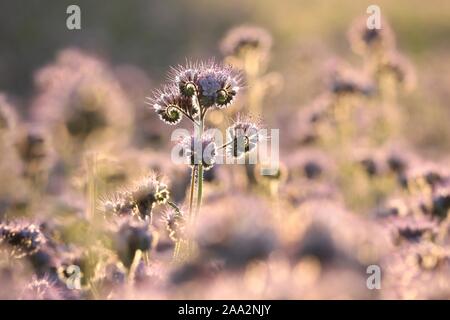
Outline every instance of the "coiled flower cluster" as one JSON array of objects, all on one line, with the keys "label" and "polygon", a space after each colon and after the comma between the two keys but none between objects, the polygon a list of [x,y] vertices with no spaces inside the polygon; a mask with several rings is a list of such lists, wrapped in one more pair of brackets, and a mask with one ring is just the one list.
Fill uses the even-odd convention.
[{"label": "coiled flower cluster", "polygon": [[167,185],[161,181],[154,175],[149,175],[139,181],[128,190],[120,191],[113,195],[109,199],[105,199],[101,204],[101,211],[106,214],[112,214],[116,216],[136,216],[143,220],[145,220],[151,217],[153,208],[157,205],[166,203],[170,197],[170,192]]},{"label": "coiled flower cluster", "polygon": [[210,135],[205,134],[199,139],[194,135],[185,137],[179,142],[182,147],[182,155],[192,167],[196,165],[200,158],[204,170],[209,170],[214,166],[216,157],[218,152],[216,143],[214,142],[214,138]]},{"label": "coiled flower cluster", "polygon": [[230,56],[232,55],[239,56],[246,50],[258,50],[264,53],[264,54],[268,54],[271,48],[272,44],[272,38],[268,32],[260,27],[243,25],[245,26],[236,27],[228,31],[221,43],[221,50],[225,55]]},{"label": "coiled flower cluster", "polygon": [[[203,117],[207,110],[211,108],[223,108],[228,107],[232,103],[240,88],[240,76],[229,66],[221,66],[211,61],[207,63],[190,63],[185,66],[181,66],[172,69],[170,83],[161,90],[157,90],[154,94],[153,98],[149,98],[149,103],[164,122],[173,125],[177,124],[181,121],[183,116],[185,116],[193,121],[195,117]],[[192,98],[197,97],[196,102]]]},{"label": "coiled flower cluster", "polygon": [[162,221],[165,225],[166,229],[169,233],[169,237],[175,242],[185,238],[185,232],[186,218],[182,211],[174,209],[175,208],[171,208],[164,212],[162,217]]},{"label": "coiled flower cluster", "polygon": [[194,134],[181,139],[179,143],[182,150],[182,155],[192,167],[201,165],[203,170],[208,170],[214,165],[218,150],[225,147],[232,149],[236,142],[242,140],[243,147],[238,151],[229,152],[229,154],[237,158],[254,149],[258,138],[258,126],[250,121],[239,121],[227,129],[227,138],[232,139],[222,147],[216,145],[212,136],[204,133],[205,114],[212,109],[223,109],[229,107],[235,100],[241,86],[241,75],[229,66],[224,66],[210,61],[206,62],[189,63],[185,66],[180,66],[173,68],[169,77],[170,81],[162,90],[156,90],[152,98],[148,98],[148,102],[153,108],[162,121],[170,125],[176,125],[186,116],[194,125]]},{"label": "coiled flower cluster", "polygon": [[227,129],[227,137],[230,142],[227,148],[227,152],[235,158],[239,158],[255,149],[259,140],[261,139],[258,126],[254,123],[246,119],[238,119],[234,124]]},{"label": "coiled flower cluster", "polygon": [[[148,102],[163,122],[172,125],[179,124],[184,117],[190,120],[193,125],[193,134],[184,135],[179,141],[180,155],[191,168],[191,177],[189,197],[189,212],[186,220],[177,206],[171,203],[171,210],[166,213],[163,218],[170,236],[176,243],[174,251],[174,256],[177,260],[182,251],[181,246],[184,239],[184,229],[185,221],[195,222],[195,218],[200,210],[202,199],[203,189],[204,171],[209,170],[215,165],[220,149],[226,149],[231,157],[238,158],[255,149],[259,137],[257,125],[247,121],[238,121],[232,126],[226,130],[228,142],[221,146],[217,146],[214,137],[205,130],[206,116],[211,109],[225,109],[234,103],[241,86],[240,74],[231,67],[218,64],[212,61],[206,62],[188,63],[184,66],[180,66],[172,69],[169,82],[162,90],[157,90]],[[187,247],[189,251],[192,246],[188,238]]]}]

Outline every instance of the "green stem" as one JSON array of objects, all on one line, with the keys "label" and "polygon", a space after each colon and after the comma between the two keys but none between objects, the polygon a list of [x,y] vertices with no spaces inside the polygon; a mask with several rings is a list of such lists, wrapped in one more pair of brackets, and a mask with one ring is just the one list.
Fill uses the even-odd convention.
[{"label": "green stem", "polygon": [[190,186],[189,205],[189,213],[188,220],[190,221],[192,220],[193,210],[194,192],[195,186],[195,182],[196,168],[194,165],[191,171],[191,181]]},{"label": "green stem", "polygon": [[[183,240],[179,239],[175,242],[175,243],[173,255],[173,261],[176,262],[180,260],[180,252]],[[167,204],[173,208],[178,214],[181,214],[181,212],[179,208],[174,202],[170,201],[168,201]],[[193,187],[194,183],[191,183],[191,199],[192,199],[193,193]],[[190,199],[190,204],[189,215],[191,215],[192,207],[192,200],[191,201]]]},{"label": "green stem", "polygon": [[[192,216],[192,218],[190,221],[190,228],[194,229],[195,227],[197,218],[200,211],[202,197],[203,187],[203,168],[202,164],[200,164],[196,167],[198,167],[197,172],[197,199],[195,211]],[[191,255],[195,254],[195,244],[193,238],[190,238],[188,242],[187,249],[189,253],[189,255]]]},{"label": "green stem", "polygon": [[223,149],[232,144],[236,141],[232,140],[228,142],[217,148],[220,149],[218,150]]},{"label": "green stem", "polygon": [[[195,163],[192,170],[191,185],[190,195],[189,224],[190,228],[194,228],[196,223],[196,218],[200,210],[201,202],[202,198],[203,184],[203,168],[202,164],[203,160],[203,154],[201,155],[200,164],[196,165]],[[202,138],[204,129],[204,119],[206,115],[207,110],[202,108],[200,104],[197,96],[193,96],[193,103],[197,105],[199,109],[198,121],[198,126],[195,131],[197,141],[201,143]],[[194,247],[193,239],[189,238],[187,245],[188,255],[192,254]],[[196,207],[194,212],[192,212],[193,204],[194,192],[195,184],[197,184],[197,198]],[[203,150],[200,151],[203,152]]]},{"label": "green stem", "polygon": [[[197,217],[200,210],[202,198],[203,188],[203,166],[204,165],[200,164],[198,166],[198,181],[197,200],[196,209],[195,218]],[[195,224],[195,219],[194,222]]]},{"label": "green stem", "polygon": [[[197,198],[196,209],[193,222],[195,226],[196,221],[195,219],[196,219],[200,210],[202,198],[203,188],[203,151],[205,150],[201,150],[202,154],[201,157],[200,162],[197,167],[198,167],[197,172]],[[203,136],[204,125],[204,121],[205,120],[201,119],[201,124],[199,128],[198,133],[199,136],[198,141],[201,141],[202,136]]]},{"label": "green stem", "polygon": [[[187,219],[188,223],[190,227],[194,218],[193,206],[194,200],[195,180],[196,172],[196,166],[193,166],[191,172],[191,177],[189,197],[189,210]],[[175,244],[173,256],[174,263],[180,260],[181,249],[182,249],[183,244],[183,240],[179,239]],[[179,212],[179,208],[174,204],[172,202],[168,202],[169,205]],[[191,243],[191,242],[190,238],[187,242],[187,250],[190,251]]]}]

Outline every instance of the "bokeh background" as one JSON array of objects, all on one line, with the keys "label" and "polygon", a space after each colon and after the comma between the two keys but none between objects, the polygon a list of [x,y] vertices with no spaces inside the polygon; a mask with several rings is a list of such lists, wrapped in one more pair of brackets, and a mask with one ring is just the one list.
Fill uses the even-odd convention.
[{"label": "bokeh background", "polygon": [[[311,46],[320,46],[344,57],[350,54],[345,36],[347,29],[355,17],[362,15],[372,1],[281,1],[210,1],[206,0],[180,1],[110,1],[106,4],[100,4],[89,1],[60,1],[51,3],[37,0],[20,1],[3,1],[0,5],[1,28],[0,33],[0,88],[12,94],[25,106],[26,100],[33,95],[33,80],[30,76],[34,71],[54,58],[57,51],[68,46],[76,46],[105,57],[115,65],[132,64],[142,69],[157,84],[165,78],[167,66],[185,62],[186,58],[208,58],[212,56],[221,57],[217,45],[227,29],[237,24],[252,23],[266,28],[274,37],[274,53],[271,67],[285,74],[299,75],[298,80],[288,82],[280,99],[284,105],[307,101],[318,92],[297,90],[297,82],[307,81],[301,78],[302,71],[294,59]],[[384,15],[391,23],[397,35],[399,47],[405,50],[414,63],[423,89],[409,99],[409,138],[424,152],[439,156],[442,150],[448,151],[450,147],[449,136],[448,79],[449,65],[448,50],[450,43],[450,3],[444,0],[418,1],[377,1]],[[79,4],[82,10],[82,31],[70,31],[65,27],[66,9],[69,4]]]},{"label": "bokeh background", "polygon": [[[429,0],[369,1],[230,0],[226,1],[197,0],[59,1],[20,0],[0,1],[0,181],[0,299],[207,299],[211,298],[296,299],[448,299],[450,295],[450,91],[450,1]],[[206,61],[212,58],[242,67],[244,86],[228,109],[210,112],[207,125],[225,130],[239,114],[253,113],[250,119],[265,128],[280,128],[280,167],[275,176],[264,176],[258,171],[263,164],[242,166],[217,165],[205,173],[203,202],[197,224],[188,224],[186,216],[191,168],[170,162],[172,129],[146,103],[146,98],[168,81],[169,68],[190,61]],[[368,51],[361,55],[347,36],[356,18],[365,16],[368,5],[378,4],[387,27],[373,37],[381,37],[381,48],[367,40]],[[229,30],[242,24],[262,27],[263,40],[272,37],[272,47],[252,47],[227,55],[220,50],[220,43]],[[366,266],[378,264],[383,272],[382,290],[368,290]],[[81,30],[66,29],[66,8],[73,3],[81,6]],[[80,286],[73,290],[74,265],[81,269]],[[390,36],[390,24],[397,46],[382,46]],[[241,29],[234,35],[241,36],[246,32]],[[180,126],[189,127],[185,118]]]}]

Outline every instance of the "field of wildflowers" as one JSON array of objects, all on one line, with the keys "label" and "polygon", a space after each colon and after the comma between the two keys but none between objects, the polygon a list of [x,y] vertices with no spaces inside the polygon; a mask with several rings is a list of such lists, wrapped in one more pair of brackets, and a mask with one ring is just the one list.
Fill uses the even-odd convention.
[{"label": "field of wildflowers", "polygon": [[[120,16],[125,22],[111,23],[123,7],[116,3],[98,18],[106,33],[120,45],[109,43],[98,29],[93,30],[92,5],[81,2],[82,30],[67,31],[65,24],[66,12],[45,27],[36,29],[35,36],[45,31],[53,39],[66,38],[62,42],[46,40],[53,51],[44,53],[41,46],[22,55],[33,35],[22,16],[13,23],[0,13],[1,23],[16,39],[5,36],[7,45],[0,46],[0,115],[0,299],[450,299],[450,130],[448,41],[440,41],[439,35],[450,33],[446,11],[407,8],[402,17],[397,6],[381,0],[381,29],[368,29],[366,6],[345,2],[335,20],[325,5],[291,1],[278,5],[271,0],[261,5],[252,17],[249,4],[244,4],[236,17],[228,5],[194,0],[190,6],[174,0],[163,7],[155,2],[130,1],[129,8],[137,21],[148,9],[155,31],[130,37],[126,23],[134,27],[131,17]],[[277,16],[295,12],[305,18],[298,26],[289,19],[269,23],[262,18],[265,9]],[[263,145],[275,146],[279,152],[277,165],[254,156]],[[146,63],[139,63],[140,49],[157,48]],[[439,45],[414,31],[424,25]],[[35,16],[29,18],[31,25],[43,23],[35,7]],[[20,10],[20,4],[9,4],[0,12]],[[60,22],[61,34],[47,27]],[[186,17],[196,21],[185,30]],[[174,140],[173,131],[188,132]],[[177,42],[183,32],[194,32]],[[200,32],[209,26],[212,36]],[[207,19],[206,9],[215,9]],[[280,136],[269,134],[275,128]],[[50,18],[57,12],[49,9]]]}]

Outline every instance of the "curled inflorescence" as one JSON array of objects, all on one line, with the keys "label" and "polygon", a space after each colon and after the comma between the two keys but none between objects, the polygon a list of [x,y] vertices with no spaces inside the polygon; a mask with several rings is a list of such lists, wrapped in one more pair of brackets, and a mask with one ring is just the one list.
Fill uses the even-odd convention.
[{"label": "curled inflorescence", "polygon": [[180,93],[176,87],[172,86],[168,86],[161,91],[156,93],[153,102],[153,107],[156,113],[159,115],[160,119],[168,124],[173,125],[178,124],[182,119],[183,113],[187,116],[192,118],[198,113],[198,109],[192,102],[191,98]]},{"label": "curled inflorescence", "polygon": [[240,88],[240,75],[229,66],[222,66],[212,61],[205,63],[189,63],[185,66],[180,66],[172,69],[169,85],[165,87],[162,91],[158,90],[150,101],[153,108],[163,121],[170,124],[176,124],[181,121],[182,116],[184,115],[192,120],[198,115],[199,111],[203,112],[207,109],[212,107],[223,108],[229,106],[234,99]]},{"label": "curled inflorescence", "polygon": [[118,216],[126,216],[135,215],[144,220],[151,216],[153,208],[157,205],[166,203],[170,196],[170,192],[166,184],[157,179],[155,175],[150,175],[139,181],[132,187],[128,190],[119,192],[115,194],[108,199],[104,200],[101,205],[101,211],[107,214],[112,214]]},{"label": "curled inflorescence", "polygon": [[186,159],[186,163],[193,167],[201,165],[204,170],[208,170],[215,164],[219,149],[226,148],[230,155],[237,158],[255,149],[257,143],[260,139],[259,130],[257,125],[248,120],[238,119],[236,123],[226,130],[228,140],[224,146],[218,147],[215,142],[213,136],[204,133],[205,116],[207,111],[212,108],[222,109],[232,104],[240,88],[240,75],[229,66],[224,66],[209,60],[209,62],[189,63],[184,66],[173,68],[170,77],[170,82],[162,91],[158,90],[150,101],[154,110],[164,122],[173,125],[178,124],[184,116],[193,122],[195,130],[194,134],[186,136],[179,141],[181,149],[181,156]]},{"label": "curled inflorescence", "polygon": [[229,67],[220,67],[214,64],[211,64],[202,70],[200,74],[199,74],[197,86],[199,91],[199,100],[202,105],[208,108],[214,106],[221,108],[229,106],[238,92],[239,90],[239,78],[233,75],[233,70]]},{"label": "curled inflorescence", "polygon": [[170,208],[164,212],[162,217],[162,221],[165,225],[171,239],[175,242],[185,238],[185,233],[186,219],[182,211],[172,208]]},{"label": "curled inflorescence", "polygon": [[168,199],[170,195],[167,185],[158,180],[154,176],[150,176],[137,183],[134,187],[131,192],[132,199],[138,210],[140,216],[143,218],[150,215],[153,208],[156,204],[160,204],[165,203]]},{"label": "curled inflorescence", "polygon": [[221,49],[224,55],[228,56],[232,55],[235,56],[239,56],[246,50],[257,50],[264,54],[268,54],[271,48],[272,44],[272,38],[269,33],[265,30],[259,27],[253,26],[240,26],[230,30],[226,35],[221,43]]},{"label": "curled inflorescence", "polygon": [[180,145],[182,149],[182,155],[186,160],[189,165],[194,166],[201,163],[203,166],[204,170],[208,170],[212,168],[216,161],[217,151],[217,147],[213,137],[209,135],[205,134],[199,139],[193,135],[185,137],[180,141]]},{"label": "curled inflorescence", "polygon": [[230,142],[227,148],[227,152],[235,158],[239,158],[255,149],[258,142],[261,138],[258,126],[254,123],[248,120],[244,119],[240,119],[227,129],[227,138]]}]

